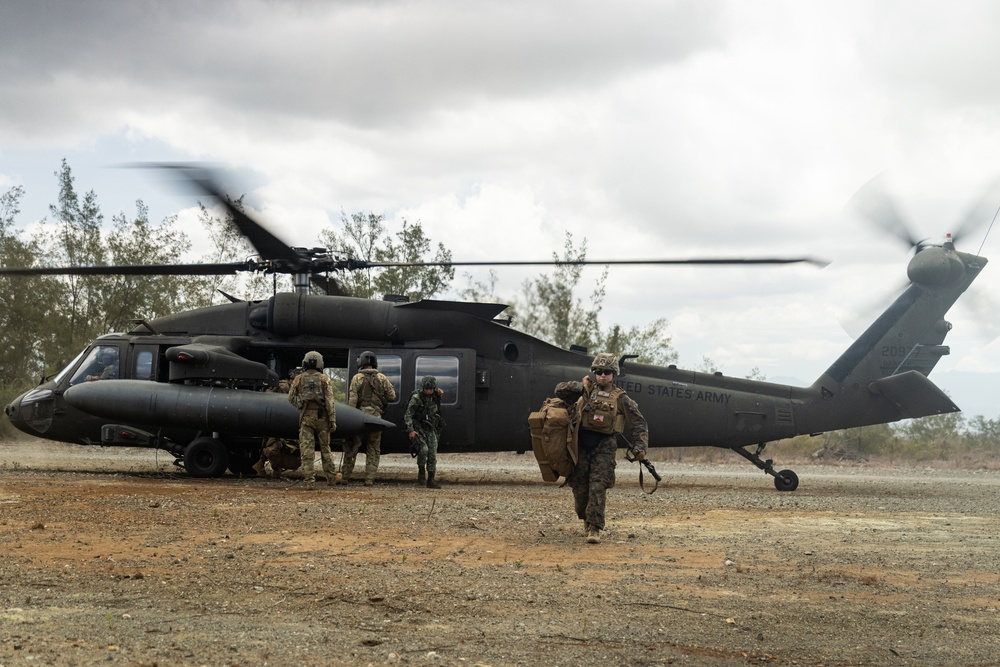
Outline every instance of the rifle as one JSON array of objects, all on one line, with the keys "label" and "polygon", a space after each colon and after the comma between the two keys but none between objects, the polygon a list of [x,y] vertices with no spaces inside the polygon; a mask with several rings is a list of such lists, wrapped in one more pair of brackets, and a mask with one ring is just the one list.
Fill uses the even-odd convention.
[{"label": "rifle", "polygon": [[[640,462],[655,480],[654,486],[648,494],[654,493],[658,486],[662,478],[657,472],[653,464],[645,458],[639,459],[635,459],[636,446],[627,438],[621,433],[616,433],[616,437],[620,438],[625,444],[627,448],[626,460],[630,462]],[[645,492],[642,469],[640,468],[639,473],[640,489]]]},{"label": "rifle", "polygon": [[409,451],[412,458],[416,458],[419,454],[420,450],[423,446],[423,441],[418,431],[415,431],[417,434],[415,438],[411,441]]}]

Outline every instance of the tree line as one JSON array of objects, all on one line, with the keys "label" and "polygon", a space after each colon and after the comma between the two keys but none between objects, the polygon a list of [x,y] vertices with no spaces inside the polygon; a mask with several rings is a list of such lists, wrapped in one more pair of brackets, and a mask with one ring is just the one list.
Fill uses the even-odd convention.
[{"label": "tree line", "polygon": [[[0,276],[0,398],[6,400],[62,368],[98,335],[130,329],[137,319],[148,320],[173,312],[222,303],[228,294],[254,301],[291,288],[291,277],[254,274],[229,276]],[[55,174],[57,193],[45,219],[20,225],[20,205],[26,191],[17,185],[0,194],[0,267],[96,266],[181,263],[192,241],[178,226],[176,215],[154,222],[145,203],[137,199],[134,213],[116,212],[107,225],[95,191],[79,192],[71,167],[64,159]],[[550,274],[525,281],[519,294],[508,300],[513,327],[564,348],[573,345],[639,355],[641,362],[664,363],[676,360],[664,318],[643,327],[603,326],[597,319],[604,300],[605,270],[586,305],[575,295],[581,280],[581,266],[561,264]],[[372,212],[356,212],[341,218],[319,234],[318,243],[337,254],[374,262],[451,262],[451,250],[427,236],[421,223],[403,220],[400,229],[392,232],[383,215]],[[336,277],[352,296],[380,299],[383,294],[405,295],[412,300],[439,297],[451,289],[456,275],[453,266],[429,267],[385,267],[346,272]],[[255,253],[227,215],[199,201],[198,218],[207,240],[201,263],[240,262]],[[488,286],[467,276],[459,295],[468,300],[497,300],[494,273]],[[586,259],[586,240],[576,240],[567,232],[563,254],[553,253],[553,261]],[[244,209],[242,197],[229,201],[235,209]]]},{"label": "tree line", "polygon": [[[223,302],[228,294],[251,300],[292,289],[290,277],[248,274],[232,276],[66,276],[0,277],[0,398],[4,403],[63,366],[99,335],[130,329],[134,321]],[[13,186],[0,195],[0,266],[89,266],[180,263],[192,240],[178,228],[176,215],[153,222],[146,204],[137,199],[134,213],[115,212],[107,226],[94,190],[79,195],[70,165],[64,159],[56,173],[57,194],[46,218],[27,227],[18,224],[24,186]],[[508,303],[513,327],[564,348],[577,345],[591,349],[638,355],[639,361],[663,365],[678,361],[663,317],[643,326],[601,322],[608,268],[596,279],[586,300],[578,296],[588,241],[566,233],[562,253],[553,253],[554,269],[523,282],[517,295],[497,296],[495,271],[483,282],[464,274],[464,285],[454,290],[465,300]],[[1000,421],[954,414],[836,432],[813,439],[792,439],[785,447],[816,450],[832,457],[886,457],[917,458],[955,456],[956,452],[1000,454]],[[391,232],[383,215],[363,211],[346,214],[319,235],[319,244],[340,255],[376,262],[450,262],[452,252],[426,234],[421,223],[403,220],[400,229]],[[337,277],[352,296],[378,299],[384,294],[404,295],[413,300],[438,297],[453,289],[455,272],[452,266],[376,268],[344,273]],[[199,220],[208,242],[201,263],[240,262],[255,253],[228,216],[199,202]],[[699,370],[715,370],[715,362],[703,357]],[[244,208],[242,197],[229,202],[237,209]],[[750,377],[764,379],[755,368]]]}]

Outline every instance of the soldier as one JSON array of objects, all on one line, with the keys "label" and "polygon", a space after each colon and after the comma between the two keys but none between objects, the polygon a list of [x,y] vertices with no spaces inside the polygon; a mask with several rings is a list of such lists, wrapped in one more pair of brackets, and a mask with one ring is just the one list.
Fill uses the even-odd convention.
[{"label": "soldier", "polygon": [[[300,462],[298,445],[296,440],[273,437],[263,438],[261,454],[258,461],[252,466],[259,476],[265,473],[265,464],[271,462],[271,477],[280,478],[282,469],[294,469],[299,467]],[[290,381],[282,378],[276,387],[269,387],[265,392],[288,394],[290,389]],[[290,465],[294,460],[299,462],[294,465]],[[289,376],[294,378],[294,372]]]},{"label": "soldier", "polygon": [[565,400],[584,398],[579,413],[580,424],[578,440],[578,463],[566,480],[573,490],[576,514],[584,521],[587,542],[594,544],[601,542],[600,532],[605,526],[605,510],[606,490],[614,487],[617,443],[615,435],[624,432],[627,425],[634,448],[631,454],[638,460],[644,459],[648,443],[648,426],[635,401],[622,389],[614,386],[613,381],[620,371],[616,357],[610,353],[600,353],[594,358],[591,369],[596,379],[585,376],[582,382],[563,382],[556,386],[556,395]]},{"label": "soldier", "polygon": [[[349,389],[349,405],[362,410],[365,414],[381,417],[389,403],[396,400],[396,393],[391,383],[386,376],[377,370],[377,356],[368,350],[360,354],[357,360],[359,372],[352,378]],[[355,465],[356,457],[364,440],[366,459],[364,486],[373,486],[380,459],[381,431],[374,431],[366,434],[354,436],[350,442],[345,442],[345,449],[341,469],[344,484],[349,481]]]},{"label": "soldier", "polygon": [[118,364],[119,360],[118,349],[115,347],[102,347],[98,350],[94,364],[94,372],[85,377],[85,381],[93,381],[109,379],[116,379],[118,376]]},{"label": "soldier", "polygon": [[404,423],[409,433],[409,439],[418,452],[417,458],[418,470],[417,484],[426,483],[427,488],[438,489],[442,487],[435,480],[438,439],[444,424],[440,414],[440,403],[443,390],[438,388],[435,376],[425,376],[422,380],[420,389],[413,391],[408,402],[404,417]]},{"label": "soldier", "polygon": [[336,429],[335,409],[331,384],[329,379],[322,371],[324,364],[322,355],[314,350],[304,355],[303,364],[304,371],[292,381],[287,399],[300,410],[300,419],[299,444],[301,459],[301,466],[307,489],[315,489],[314,457],[315,453],[315,441],[319,440],[323,468],[328,484],[333,485],[335,478],[336,469],[330,448],[330,433]]}]

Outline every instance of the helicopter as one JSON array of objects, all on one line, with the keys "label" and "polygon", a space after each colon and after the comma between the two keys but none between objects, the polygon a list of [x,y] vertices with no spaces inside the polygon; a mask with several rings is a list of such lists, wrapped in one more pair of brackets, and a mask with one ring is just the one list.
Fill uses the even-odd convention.
[{"label": "helicopter", "polygon": [[[260,452],[261,436],[297,437],[298,413],[281,394],[264,391],[298,366],[306,350],[320,351],[328,368],[355,374],[361,353],[371,351],[398,395],[380,420],[338,403],[336,438],[383,428],[382,453],[408,453],[409,440],[395,424],[402,422],[407,397],[425,375],[434,375],[443,391],[441,410],[447,425],[441,436],[440,452],[528,451],[531,441],[526,418],[563,381],[587,374],[593,356],[584,348],[563,349],[512,328],[510,320],[501,317],[506,304],[388,297],[380,301],[348,296],[331,273],[381,266],[434,266],[438,263],[383,263],[340,258],[323,248],[291,248],[230,202],[207,171],[188,167],[175,167],[201,191],[226,205],[236,226],[260,255],[241,264],[0,268],[0,275],[76,274],[230,274],[242,271],[292,274],[295,290],[255,301],[237,301],[140,321],[130,331],[98,337],[62,370],[4,406],[12,425],[33,436],[86,445],[150,447],[168,451],[193,477],[218,477],[227,472],[250,475]],[[635,355],[621,355],[615,383],[637,399],[650,426],[650,447],[705,446],[731,450],[771,477],[777,491],[794,491],[800,483],[794,470],[779,470],[763,454],[767,443],[796,436],[959,411],[959,407],[926,376],[951,349],[943,343],[952,326],[943,317],[984,268],[987,259],[957,250],[951,236],[939,245],[922,242],[906,267],[910,285],[808,388],[637,362]],[[779,264],[818,261],[808,258],[717,259],[584,261],[595,264]],[[449,262],[450,266],[559,263],[557,262]]]}]

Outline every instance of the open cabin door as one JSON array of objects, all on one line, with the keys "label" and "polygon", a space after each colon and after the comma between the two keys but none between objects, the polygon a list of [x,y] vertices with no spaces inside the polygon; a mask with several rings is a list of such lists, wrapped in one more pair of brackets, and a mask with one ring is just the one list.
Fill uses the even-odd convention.
[{"label": "open cabin door", "polygon": [[[474,444],[475,422],[475,371],[476,355],[473,349],[452,348],[417,349],[400,348],[365,348],[375,354],[378,360],[378,370],[385,374],[396,390],[397,400],[388,406],[384,418],[396,424],[397,428],[385,432],[382,439],[384,452],[408,452],[409,443],[404,426],[404,414],[407,403],[413,391],[419,388],[422,377],[429,375],[436,377],[439,388],[443,389],[441,408],[446,425],[441,434],[440,447],[442,451],[461,451],[469,448]],[[350,354],[350,377],[358,371],[356,360],[363,349],[353,348]]]}]

